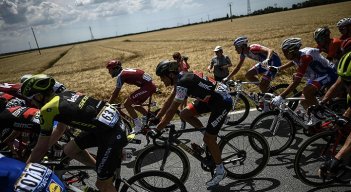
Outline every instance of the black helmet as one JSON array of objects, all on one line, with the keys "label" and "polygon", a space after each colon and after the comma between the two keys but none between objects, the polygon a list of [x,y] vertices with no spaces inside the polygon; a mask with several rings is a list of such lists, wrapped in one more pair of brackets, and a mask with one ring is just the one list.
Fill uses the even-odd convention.
[{"label": "black helmet", "polygon": [[161,76],[166,75],[172,72],[178,73],[178,62],[174,60],[166,60],[162,61],[157,65],[156,70],[156,74],[157,76]]},{"label": "black helmet", "polygon": [[53,87],[55,83],[55,80],[51,77],[47,75],[43,74],[37,74],[39,75],[34,75],[24,81],[21,87],[21,93],[24,97],[28,97],[27,98],[39,93],[46,93],[51,90],[53,90]]},{"label": "black helmet", "polygon": [[320,27],[322,28],[317,28],[314,32],[314,38],[317,43],[329,38],[330,38],[330,33],[331,33],[328,27]]}]

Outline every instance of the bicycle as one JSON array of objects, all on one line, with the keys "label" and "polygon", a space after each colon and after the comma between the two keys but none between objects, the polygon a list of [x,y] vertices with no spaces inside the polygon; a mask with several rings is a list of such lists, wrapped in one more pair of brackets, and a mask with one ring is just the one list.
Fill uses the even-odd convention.
[{"label": "bicycle", "polygon": [[[258,93],[260,94],[252,93],[252,95],[257,95],[253,97],[244,90],[243,85],[251,84],[256,85],[260,83],[259,81],[255,82],[247,82],[239,80],[230,80],[226,82],[226,85],[228,85],[230,89],[230,95],[232,96],[233,100],[233,107],[231,112],[229,112],[228,117],[227,125],[237,125],[244,121],[247,117],[249,113],[250,109],[250,105],[249,100],[251,100],[254,104],[257,109],[257,110],[262,111],[264,107],[264,103],[261,99],[264,95],[264,93]],[[280,93],[280,91],[284,91],[289,85],[290,84],[279,84],[275,86],[271,86],[268,90],[267,93],[272,93],[276,95]],[[296,94],[298,93],[296,89],[295,89],[292,94]],[[243,107],[243,112],[236,111],[239,109],[242,109]]]},{"label": "bicycle", "polygon": [[[175,136],[179,133],[199,132],[205,130],[205,128],[195,129],[176,130],[174,124],[167,125],[168,131],[168,137],[160,136],[157,140],[153,138],[153,144],[144,149],[138,156],[134,168],[134,174],[148,170],[157,170],[166,171],[176,176],[183,182],[187,181],[190,171],[190,165],[189,160],[183,150],[187,152],[198,160],[200,161],[202,169],[214,175],[215,164],[210,153],[207,148],[204,149],[205,157],[187,145]],[[269,159],[269,147],[265,139],[261,135],[254,131],[248,130],[237,130],[231,132],[224,136],[218,135],[219,140],[219,145],[222,155],[222,159],[224,167],[227,172],[227,176],[234,179],[242,180],[252,178],[261,172],[267,164]],[[250,149],[248,138],[252,138],[260,148]]]},{"label": "bicycle", "polygon": [[294,170],[298,178],[304,183],[311,186],[316,186],[320,187],[332,184],[333,183],[341,183],[350,185],[350,181],[351,168],[349,164],[343,164],[337,169],[339,170],[336,175],[332,177],[319,178],[318,171],[322,163],[328,160],[332,157],[339,151],[343,144],[343,143],[350,132],[350,123],[347,126],[339,124],[338,120],[340,116],[328,108],[324,108],[324,112],[328,114],[332,117],[332,121],[340,127],[338,128],[334,127],[330,130],[316,134],[304,142],[297,152],[294,161]]},{"label": "bicycle", "polygon": [[[148,126],[151,122],[151,126],[153,123],[149,120],[155,119],[157,114],[160,110],[160,108],[157,108],[157,103],[152,100],[152,94],[149,98],[147,103],[144,103],[140,105],[132,105],[135,106],[139,106],[143,107],[146,106],[147,108],[147,114],[143,120],[143,122],[144,128],[147,124]],[[113,104],[118,110],[122,117],[125,124],[130,132],[132,131],[132,126],[134,125],[133,118],[123,111],[124,108],[121,103],[117,103],[119,104]],[[181,111],[177,110],[176,115],[178,115],[181,124],[180,125],[180,129],[185,129],[186,127],[186,122],[180,118],[180,112]],[[156,94],[160,94],[162,93],[158,90],[157,89]],[[156,106],[156,109],[152,110],[152,108],[155,108]],[[178,138],[180,135],[179,133]]]},{"label": "bicycle", "polygon": [[[310,136],[314,134],[319,131],[317,129],[313,129],[309,126],[307,124],[309,117],[307,117],[303,114],[298,114],[292,109],[288,107],[288,103],[297,102],[305,98],[297,97],[292,97],[290,98],[286,98],[284,102],[274,110],[263,113],[257,116],[252,122],[249,129],[254,130],[258,132],[264,136],[267,140],[269,144],[270,148],[270,154],[273,156],[279,154],[288,148],[292,143],[295,137],[298,126],[302,127],[305,135]],[[334,100],[330,105],[331,109],[336,109],[346,105],[345,102],[347,101],[343,100]],[[319,130],[325,130],[329,126],[330,121],[320,125]]]}]

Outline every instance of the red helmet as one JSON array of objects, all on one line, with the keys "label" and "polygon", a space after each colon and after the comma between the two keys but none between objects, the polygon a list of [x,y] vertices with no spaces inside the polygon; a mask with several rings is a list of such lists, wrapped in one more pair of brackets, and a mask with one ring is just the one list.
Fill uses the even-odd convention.
[{"label": "red helmet", "polygon": [[106,64],[106,68],[110,70],[110,69],[114,69],[118,67],[121,67],[122,63],[118,60],[111,60]]},{"label": "red helmet", "polygon": [[351,51],[351,37],[350,37],[346,39],[342,42],[341,47],[341,49],[343,53],[347,53],[347,52]]}]

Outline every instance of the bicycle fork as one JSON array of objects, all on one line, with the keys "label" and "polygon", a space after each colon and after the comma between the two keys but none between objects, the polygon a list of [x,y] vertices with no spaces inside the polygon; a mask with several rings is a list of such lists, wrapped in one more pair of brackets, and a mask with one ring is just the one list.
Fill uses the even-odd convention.
[{"label": "bicycle fork", "polygon": [[274,117],[273,121],[269,129],[273,136],[274,135],[275,135],[280,124],[280,120],[282,119],[283,113],[279,113],[278,115]]}]

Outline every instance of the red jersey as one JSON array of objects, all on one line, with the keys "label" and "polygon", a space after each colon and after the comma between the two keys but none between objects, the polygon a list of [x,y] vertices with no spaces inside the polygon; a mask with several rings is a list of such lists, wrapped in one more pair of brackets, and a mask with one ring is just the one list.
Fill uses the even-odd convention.
[{"label": "red jersey", "polygon": [[125,83],[138,86],[139,87],[141,87],[147,84],[153,83],[152,82],[152,77],[148,74],[143,71],[144,70],[136,69],[132,69],[126,68],[128,69],[123,69],[119,75],[117,77],[117,88],[121,88],[123,85]]},{"label": "red jersey", "polygon": [[342,41],[338,38],[332,38],[330,42],[327,50],[318,45],[317,48],[322,52],[328,53],[327,54],[327,59],[332,61],[333,60],[335,59],[338,60],[341,58],[341,45]]},{"label": "red jersey", "polygon": [[0,92],[2,92],[7,93],[16,97],[23,98],[23,97],[20,92],[20,89],[22,84],[20,83],[0,83]]}]

